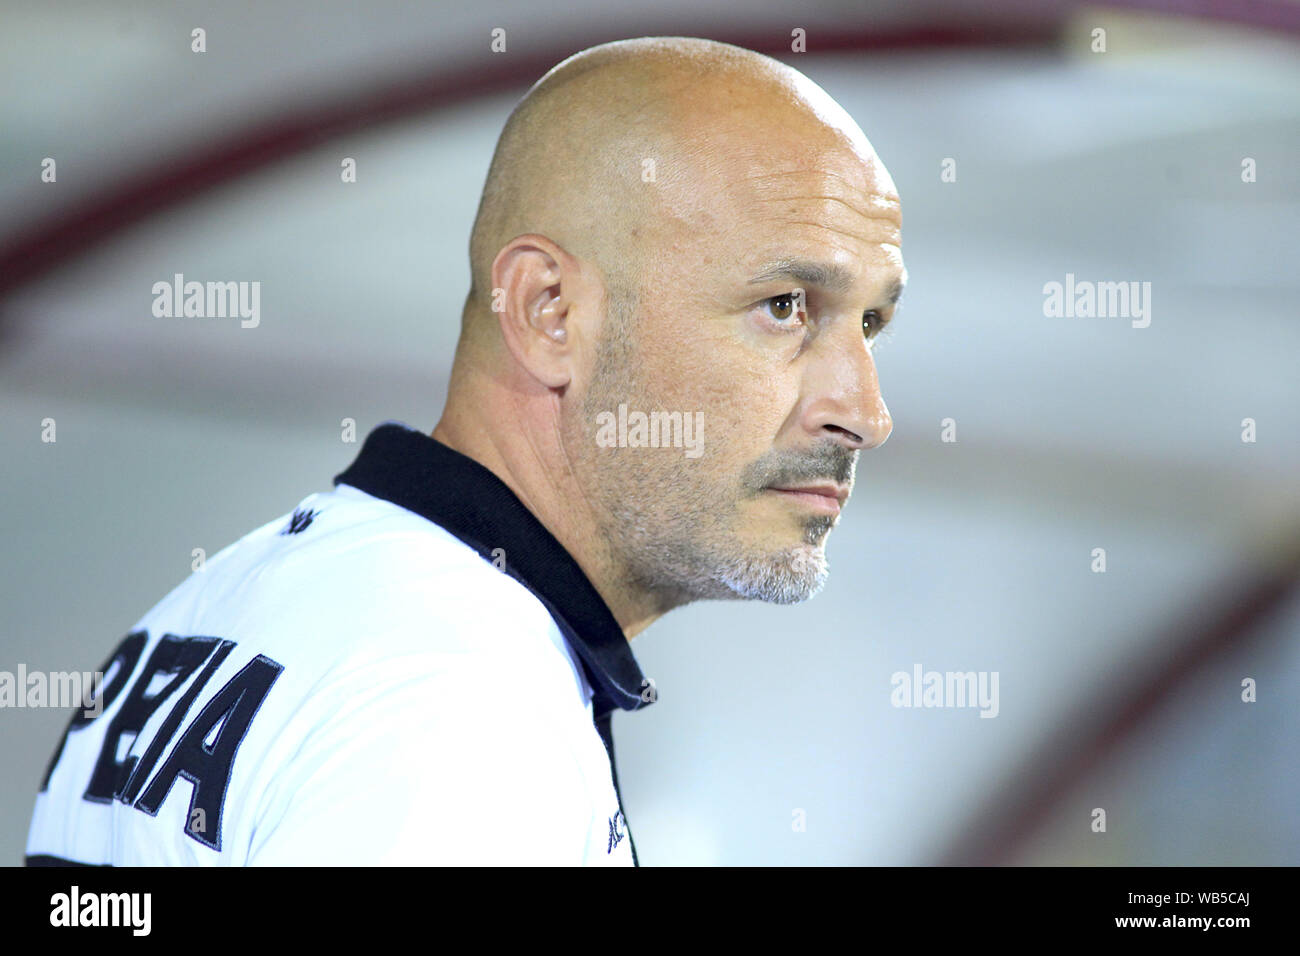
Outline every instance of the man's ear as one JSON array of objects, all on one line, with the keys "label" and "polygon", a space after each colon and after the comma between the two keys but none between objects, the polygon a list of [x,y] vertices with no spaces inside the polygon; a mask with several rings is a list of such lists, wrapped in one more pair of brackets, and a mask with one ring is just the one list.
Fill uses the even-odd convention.
[{"label": "man's ear", "polygon": [[574,313],[583,310],[575,308],[587,291],[580,263],[551,240],[538,234],[526,234],[515,238],[501,248],[493,262],[491,273],[493,286],[492,309],[497,313],[504,341],[520,366],[547,388],[563,388],[573,378],[575,351]]}]

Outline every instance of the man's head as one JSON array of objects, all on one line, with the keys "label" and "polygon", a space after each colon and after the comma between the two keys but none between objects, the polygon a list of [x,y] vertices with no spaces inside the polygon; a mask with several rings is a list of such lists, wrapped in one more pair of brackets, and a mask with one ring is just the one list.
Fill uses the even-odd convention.
[{"label": "man's head", "polygon": [[855,122],[816,84],[775,60],[725,44],[687,38],[652,38],[605,44],[569,58],[542,78],[514,111],[498,143],[471,238],[471,280],[446,415],[434,434],[486,461],[548,524],[624,617],[642,619],[695,599],[740,597],[790,603],[815,594],[826,576],[825,539],[852,484],[858,450],[883,444],[892,427],[877,381],[870,341],[891,316],[905,277],[901,256],[899,202],[891,179]]}]

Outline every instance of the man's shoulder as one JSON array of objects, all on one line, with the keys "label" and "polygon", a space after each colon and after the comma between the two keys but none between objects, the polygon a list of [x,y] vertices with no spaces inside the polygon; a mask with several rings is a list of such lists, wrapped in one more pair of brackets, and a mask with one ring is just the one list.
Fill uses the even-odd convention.
[{"label": "man's shoulder", "polygon": [[307,496],[295,509],[245,536],[209,561],[142,618],[139,627],[149,631],[218,635],[276,659],[310,657],[318,667],[357,667],[384,660],[439,655],[466,662],[471,658],[557,664],[555,648],[564,648],[553,619],[539,599],[505,571],[508,555],[484,556],[440,526],[397,505],[342,484],[332,492]]},{"label": "man's shoulder", "polygon": [[217,640],[231,649],[218,677],[261,658],[278,671],[273,711],[323,714],[333,706],[387,701],[366,711],[380,716],[411,694],[412,701],[429,692],[451,700],[448,688],[484,684],[484,675],[495,675],[487,699],[518,688],[556,718],[569,722],[584,710],[591,696],[590,684],[546,606],[527,588],[444,528],[392,503],[342,484],[336,491],[306,497],[295,509],[235,542],[156,605],[132,629],[147,636],[149,651],[163,638]]}]

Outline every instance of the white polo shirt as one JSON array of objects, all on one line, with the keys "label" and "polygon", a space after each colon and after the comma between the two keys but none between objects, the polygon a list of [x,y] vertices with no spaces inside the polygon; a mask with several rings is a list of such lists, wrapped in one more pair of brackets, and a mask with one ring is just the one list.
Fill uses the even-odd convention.
[{"label": "white polo shirt", "polygon": [[29,864],[190,865],[532,865],[636,865],[635,850],[621,810],[610,730],[611,711],[639,709],[655,699],[612,615],[574,560],[501,481],[479,464],[420,432],[390,422],[375,429],[332,492],[310,495],[293,510],[220,552],[146,614],[108,659],[100,715],[75,714],[38,793],[26,850]]}]

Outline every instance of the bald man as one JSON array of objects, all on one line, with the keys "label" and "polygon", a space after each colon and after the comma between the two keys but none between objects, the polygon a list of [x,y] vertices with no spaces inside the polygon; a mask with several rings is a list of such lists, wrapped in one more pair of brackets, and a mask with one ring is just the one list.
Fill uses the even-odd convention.
[{"label": "bald man", "polygon": [[893,315],[904,281],[897,191],[860,128],[825,92],[793,68],[741,48],[694,38],[650,38],[600,45],[563,61],[535,84],[510,116],[494,153],[470,242],[472,276],[444,414],[430,436],[393,422],[377,427],[336,485],[229,547],[148,613],[109,657],[95,715],[76,714],[44,779],[28,843],[29,863],[298,864],[306,863],[637,864],[615,774],[610,714],[652,704],[658,689],[639,669],[628,641],[668,610],[700,599],[755,599],[788,605],[814,596],[827,577],[825,542],[851,490],[858,452],[883,444],[893,427],[878,386],[871,345]]}]

